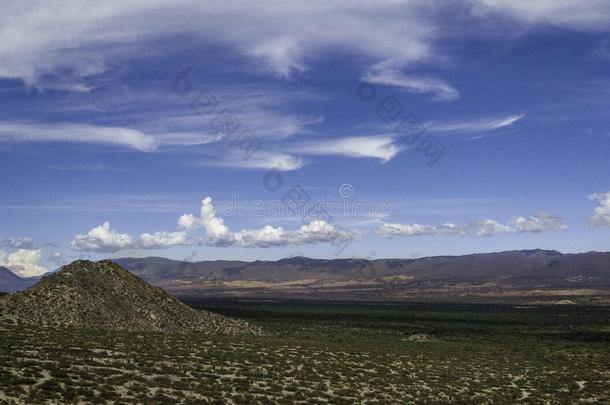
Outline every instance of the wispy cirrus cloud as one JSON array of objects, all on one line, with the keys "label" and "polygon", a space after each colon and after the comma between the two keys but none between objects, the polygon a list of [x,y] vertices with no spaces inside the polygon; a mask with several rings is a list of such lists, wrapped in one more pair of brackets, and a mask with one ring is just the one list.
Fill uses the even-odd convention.
[{"label": "wispy cirrus cloud", "polygon": [[59,142],[103,144],[127,147],[144,152],[150,152],[156,148],[156,142],[153,137],[133,129],[118,127],[111,127],[83,124],[61,123],[22,123],[6,121],[0,121],[0,142]]},{"label": "wispy cirrus cloud", "polygon": [[362,81],[369,83],[396,87],[403,91],[419,94],[432,94],[435,100],[444,101],[451,101],[459,98],[459,91],[444,81],[435,77],[412,74],[406,74],[393,70],[383,70],[367,73],[362,77]]},{"label": "wispy cirrus cloud", "polygon": [[463,133],[484,132],[496,130],[502,128],[511,126],[524,118],[526,114],[518,114],[501,117],[487,117],[468,120],[441,122],[430,122],[425,124],[427,130],[431,132],[448,132]]},{"label": "wispy cirrus cloud", "polygon": [[96,193],[92,194],[85,194],[63,195],[58,198],[51,198],[38,202],[32,203],[19,200],[11,202],[7,201],[0,203],[0,209],[4,211],[55,211],[78,212],[141,212],[156,213],[175,212],[185,209],[187,205],[180,199],[173,195],[157,194],[99,194]]},{"label": "wispy cirrus cloud", "polygon": [[[85,2],[74,0],[25,1],[5,3],[0,18],[0,77],[17,78],[34,85],[50,75],[57,78],[49,84],[76,91],[86,91],[91,88],[80,80],[108,71],[117,59],[128,59],[130,55],[151,53],[163,46],[175,48],[176,43],[149,45],[160,38],[188,34],[194,43],[208,43],[228,46],[264,70],[281,77],[289,77],[296,72],[305,71],[320,54],[338,49],[364,56],[375,64],[392,61],[392,65],[404,67],[413,63],[432,59],[440,53],[434,46],[444,31],[454,33],[447,18],[439,18],[451,7],[453,13],[461,15],[466,21],[458,19],[458,24],[480,20],[511,19],[525,25],[547,23],[585,31],[609,29],[610,9],[606,2],[598,0],[542,0],[534,2],[503,0],[479,0],[460,2],[448,2],[415,0],[406,2],[388,1],[352,3],[341,0],[294,2],[259,1],[251,4],[235,1],[156,0],[152,1],[106,1],[103,7],[91,7]],[[454,99],[457,95],[455,91],[432,79],[415,84],[409,79],[404,87],[421,92],[437,94],[441,99]]]},{"label": "wispy cirrus cloud", "polygon": [[[108,1],[101,7],[91,7],[80,1],[51,1],[42,3],[30,1],[5,4],[0,22],[3,27],[0,40],[0,77],[21,78],[32,85],[49,73],[64,70],[79,84],[78,79],[102,73],[112,66],[113,58],[127,58],[129,51],[150,52],[146,45],[155,39],[187,33],[194,41],[228,45],[244,56],[258,63],[262,69],[283,77],[306,69],[309,62],[321,53],[335,49],[348,50],[379,60],[392,59],[405,63],[426,58],[430,53],[430,42],[435,36],[435,24],[424,1],[401,3],[389,1],[355,4],[340,0],[324,1],[280,3],[273,1],[262,1],[250,4],[236,1],[201,1],[188,0],[166,1]],[[372,38],[379,45],[370,47]],[[61,15],[56,14],[58,8],[62,9]],[[332,36],[327,30],[332,26]]]},{"label": "wispy cirrus cloud", "polygon": [[263,170],[275,169],[279,171],[290,171],[297,170],[303,167],[306,163],[303,158],[286,153],[265,151],[266,150],[257,150],[244,156],[240,151],[233,149],[225,153],[220,158],[212,157],[195,161],[188,164],[198,166],[223,167],[240,169]]},{"label": "wispy cirrus cloud", "polygon": [[509,17],[526,24],[534,24],[547,23],[559,26],[588,31],[596,31],[610,28],[610,4],[604,1],[594,0],[542,0],[534,2],[507,0],[478,0],[470,3],[471,10],[474,15],[481,18],[493,15],[504,18]]},{"label": "wispy cirrus cloud", "polygon": [[292,152],[296,152],[308,155],[327,155],[342,156],[356,158],[375,158],[380,160],[385,163],[391,160],[400,152],[404,149],[402,145],[396,142],[395,136],[385,135],[379,136],[357,136],[304,142],[286,146],[285,149]]}]

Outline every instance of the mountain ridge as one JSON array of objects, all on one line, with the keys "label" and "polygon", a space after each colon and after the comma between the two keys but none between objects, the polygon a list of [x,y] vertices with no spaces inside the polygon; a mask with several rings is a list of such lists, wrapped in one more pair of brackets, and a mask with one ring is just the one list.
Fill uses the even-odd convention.
[{"label": "mountain ridge", "polygon": [[7,292],[18,291],[23,290],[34,284],[40,280],[40,277],[22,277],[12,272],[9,268],[0,265],[0,292]]},{"label": "mountain ridge", "polygon": [[387,299],[420,298],[432,293],[441,297],[444,289],[448,296],[470,296],[474,293],[491,295],[495,292],[504,294],[508,291],[564,290],[575,291],[581,289],[610,291],[610,252],[562,253],[555,250],[528,249],[452,256],[447,255],[405,259],[314,259],[299,256],[272,261],[210,261],[190,262],[152,258],[123,258],[115,260],[127,269],[179,296],[258,297],[334,298],[341,299]]}]

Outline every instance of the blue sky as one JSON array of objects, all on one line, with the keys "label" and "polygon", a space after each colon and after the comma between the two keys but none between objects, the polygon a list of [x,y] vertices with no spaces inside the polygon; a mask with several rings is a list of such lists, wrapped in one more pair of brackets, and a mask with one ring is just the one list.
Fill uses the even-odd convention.
[{"label": "blue sky", "polygon": [[79,257],[162,256],[187,260],[228,259],[275,259],[295,255],[318,257],[411,257],[534,248],[556,249],[567,252],[606,250],[610,239],[610,172],[607,165],[610,142],[610,5],[600,1],[382,1],[356,5],[344,1],[279,2],[185,1],[109,2],[93,7],[81,1],[4,3],[0,39],[0,175],[4,192],[0,205],[0,264],[24,276],[36,275]]}]

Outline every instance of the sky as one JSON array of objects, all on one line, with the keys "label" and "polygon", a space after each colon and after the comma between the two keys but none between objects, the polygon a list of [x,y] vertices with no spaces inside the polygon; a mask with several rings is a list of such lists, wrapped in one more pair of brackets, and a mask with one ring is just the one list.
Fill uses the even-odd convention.
[{"label": "sky", "polygon": [[183,260],[273,260],[297,255],[324,258],[402,258],[539,248],[568,252],[607,251],[610,240],[610,3],[601,0],[335,1],[104,1],[0,1],[0,130],[0,264],[22,276],[36,276],[76,259],[160,256]]}]

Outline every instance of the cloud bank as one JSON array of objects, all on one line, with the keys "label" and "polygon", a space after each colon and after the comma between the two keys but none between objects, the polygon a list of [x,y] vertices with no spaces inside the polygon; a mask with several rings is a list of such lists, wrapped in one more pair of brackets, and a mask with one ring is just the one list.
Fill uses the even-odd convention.
[{"label": "cloud bank", "polygon": [[[343,229],[322,220],[314,220],[294,230],[287,230],[282,227],[275,227],[267,225],[259,229],[247,229],[236,232],[231,231],[222,218],[217,216],[210,196],[202,200],[200,215],[184,214],[177,219],[178,226],[183,230],[174,232],[161,231],[152,233],[144,233],[136,237],[113,230],[109,222],[93,228],[88,233],[76,235],[71,242],[72,248],[77,251],[105,253],[113,253],[126,249],[160,249],[183,245],[204,245],[218,247],[234,246],[239,247],[258,247],[263,248],[346,241],[350,241],[361,237],[361,233],[356,230]],[[201,237],[195,233],[200,229],[205,233]]]},{"label": "cloud bank", "polygon": [[375,233],[380,236],[386,238],[392,238],[402,236],[438,236],[442,235],[465,236],[488,237],[501,234],[514,233],[539,233],[549,231],[563,231],[567,230],[567,224],[562,218],[546,213],[543,213],[526,217],[519,216],[515,218],[508,224],[503,224],[497,221],[490,219],[485,219],[472,222],[466,225],[457,225],[450,223],[438,225],[407,224],[391,223],[384,223],[377,227]]},{"label": "cloud bank", "polygon": [[42,259],[42,253],[40,249],[19,249],[7,255],[4,251],[0,251],[0,266],[6,267],[14,273],[21,277],[29,277],[38,276],[47,272],[47,269],[39,264]]}]

